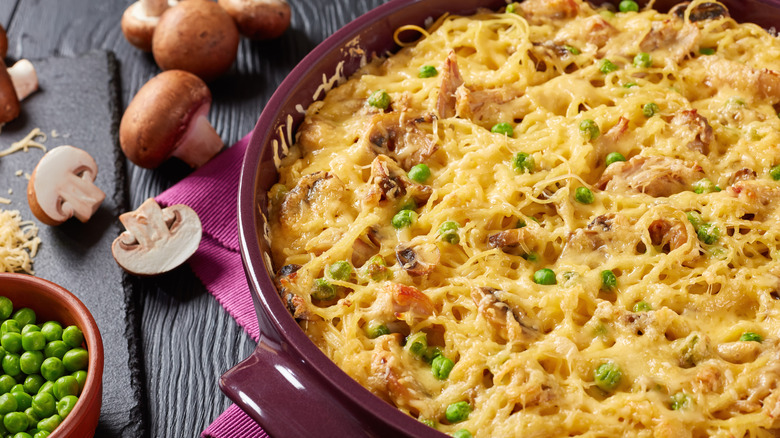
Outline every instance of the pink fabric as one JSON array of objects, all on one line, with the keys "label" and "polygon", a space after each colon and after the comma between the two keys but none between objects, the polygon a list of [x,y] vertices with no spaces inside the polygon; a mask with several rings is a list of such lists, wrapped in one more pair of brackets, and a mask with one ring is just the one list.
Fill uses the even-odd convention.
[{"label": "pink fabric", "polygon": [[[250,292],[242,266],[238,239],[237,198],[241,166],[249,139],[249,134],[186,178],[155,198],[162,207],[177,204],[186,204],[196,211],[202,223],[203,235],[199,248],[189,261],[191,268],[207,289],[256,342],[259,336],[258,323]],[[265,431],[238,407],[233,404],[200,435],[205,438],[267,438]]]}]

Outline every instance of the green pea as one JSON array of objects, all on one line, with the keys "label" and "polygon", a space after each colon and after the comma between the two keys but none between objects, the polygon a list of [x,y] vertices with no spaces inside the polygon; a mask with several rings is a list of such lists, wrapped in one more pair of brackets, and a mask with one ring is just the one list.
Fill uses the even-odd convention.
[{"label": "green pea", "polygon": [[638,302],[634,305],[632,310],[636,313],[648,311],[652,310],[652,306],[648,303],[645,301],[642,301]]},{"label": "green pea", "polygon": [[28,433],[24,432],[19,432],[12,436],[12,438],[33,438],[33,436]]},{"label": "green pea", "polygon": [[13,319],[17,321],[21,328],[28,324],[35,324],[36,320],[36,316],[35,312],[31,309],[26,307],[18,310],[13,314]]},{"label": "green pea", "polygon": [[311,294],[312,298],[319,300],[328,300],[333,299],[336,295],[336,289],[327,279],[323,278],[315,279]]},{"label": "green pea", "polygon": [[30,332],[40,332],[41,330],[39,326],[35,324],[27,324],[22,328],[21,333],[23,335]]},{"label": "green pea", "polygon": [[451,371],[454,366],[454,362],[448,358],[442,355],[439,355],[432,360],[431,365],[432,372],[434,376],[439,380],[443,380],[447,379]]},{"label": "green pea", "polygon": [[365,271],[366,273],[372,281],[379,281],[391,279],[393,275],[392,271],[388,269],[387,264],[383,257],[379,255],[376,255],[371,257],[365,265]]},{"label": "green pea", "polygon": [[614,390],[619,385],[622,375],[620,368],[615,363],[607,362],[598,366],[594,371],[594,381],[597,387],[605,391],[610,392]]},{"label": "green pea", "polygon": [[465,429],[460,429],[453,433],[452,437],[455,438],[473,438],[473,436],[469,430]]},{"label": "green pea", "polygon": [[635,1],[631,0],[624,0],[619,3],[619,7],[618,8],[620,12],[636,12],[640,9],[638,5]]},{"label": "green pea", "polygon": [[590,140],[596,139],[600,134],[600,130],[598,126],[594,120],[589,119],[585,119],[580,123],[579,128],[580,131],[583,136]]},{"label": "green pea", "polygon": [[618,67],[613,62],[608,59],[603,59],[600,66],[599,70],[604,74],[607,74],[614,71],[618,70]]},{"label": "green pea", "polygon": [[72,375],[77,381],[79,385],[79,392],[80,394],[83,389],[86,381],[87,376],[87,372],[82,370],[81,370],[74,372]]},{"label": "green pea", "polygon": [[44,378],[39,374],[31,374],[33,375],[28,375],[23,383],[23,387],[25,391],[29,394],[37,394],[39,391],[42,385],[46,382]]},{"label": "green pea", "polygon": [[438,357],[443,355],[443,353],[439,347],[433,346],[427,348],[423,354],[422,359],[427,363],[432,363],[432,361]]},{"label": "green pea", "polygon": [[41,330],[45,337],[47,342],[50,342],[56,340],[62,340],[63,327],[57,322],[53,321],[48,321],[42,325]]},{"label": "green pea", "polygon": [[528,225],[527,224],[524,219],[518,219],[516,223],[515,228],[523,228]]},{"label": "green pea", "polygon": [[410,179],[418,183],[425,183],[431,176],[431,172],[429,168],[426,164],[421,163],[414,166],[409,170],[408,175]]},{"label": "green pea", "polygon": [[13,311],[13,305],[12,301],[8,298],[0,295],[0,319],[6,320],[12,313]]},{"label": "green pea", "polygon": [[7,353],[19,353],[22,349],[22,338],[21,334],[14,332],[10,332],[5,334],[0,337],[0,345],[5,349]]},{"label": "green pea", "polygon": [[689,405],[689,398],[686,394],[682,392],[678,392],[670,397],[670,408],[673,410],[679,410],[684,408]]},{"label": "green pea", "polygon": [[429,78],[434,77],[438,75],[438,71],[437,70],[434,66],[430,65],[424,65],[419,68],[418,73],[418,77],[421,78]]},{"label": "green pea", "polygon": [[368,99],[368,104],[374,107],[385,110],[390,106],[391,99],[388,93],[384,90],[377,90],[370,95]]},{"label": "green pea", "polygon": [[[52,415],[56,412],[56,401],[54,397],[51,393],[47,392],[43,392],[35,395],[32,399],[32,407],[36,415],[40,418],[44,419]],[[39,424],[39,429],[43,429],[40,426]]]},{"label": "green pea", "polygon": [[57,412],[64,420],[68,416],[75,406],[78,401],[77,397],[73,395],[67,395],[60,400],[57,404]]},{"label": "green pea", "polygon": [[651,67],[652,63],[652,58],[649,53],[641,52],[636,55],[633,60],[634,66],[638,68],[647,68]]},{"label": "green pea", "polygon": [[32,401],[32,396],[24,392],[12,392],[11,395],[16,400],[17,406],[17,411],[23,411],[31,407]]},{"label": "green pea", "polygon": [[45,347],[44,350],[44,356],[48,358],[51,357],[56,357],[61,359],[64,355],[70,349],[66,343],[62,341],[57,340],[49,342]]},{"label": "green pea", "polygon": [[780,180],[780,165],[778,165],[773,167],[769,170],[769,174],[772,179],[776,181]]},{"label": "green pea", "polygon": [[700,48],[699,53],[702,55],[711,55],[715,54],[716,50],[715,48]]},{"label": "green pea", "polygon": [[27,415],[22,412],[10,412],[3,417],[3,423],[8,432],[12,433],[16,433],[24,431],[28,428],[28,420]]},{"label": "green pea", "polygon": [[459,234],[458,236],[459,224],[454,221],[444,221],[440,226],[438,230],[438,234],[442,240],[451,244],[459,244]]},{"label": "green pea", "polygon": [[53,390],[54,382],[50,381],[45,381],[40,387],[37,394],[47,393],[53,396]]},{"label": "green pea", "polygon": [[608,166],[616,162],[624,162],[627,160],[626,159],[621,153],[617,152],[611,152],[606,156],[605,161],[606,166]]},{"label": "green pea", "polygon": [[0,336],[10,332],[19,333],[21,332],[21,327],[17,321],[12,319],[8,319],[3,322],[0,326]]},{"label": "green pea", "polygon": [[396,229],[401,229],[410,226],[416,222],[417,218],[417,213],[411,210],[402,210],[395,214],[391,221],[392,226]]},{"label": "green pea", "polygon": [[515,172],[521,174],[526,173],[532,173],[535,169],[535,161],[533,157],[527,153],[523,152],[519,152],[514,156],[512,163],[513,168]]},{"label": "green pea", "polygon": [[[10,391],[10,393],[21,392],[25,392],[24,388],[22,383],[18,383],[12,387]],[[15,378],[18,382],[19,378],[21,376],[23,377],[23,375],[20,375],[20,376],[16,376]]]},{"label": "green pea", "polygon": [[41,366],[41,374],[46,380],[54,382],[65,374],[65,368],[62,362],[59,358],[51,357],[44,360]]},{"label": "green pea", "polygon": [[38,430],[40,431],[36,432],[33,438],[45,438],[49,437],[50,433],[49,431]]},{"label": "green pea", "polygon": [[569,45],[563,45],[564,49],[568,51],[570,53],[574,55],[578,55],[581,54],[581,51],[577,48],[573,46]]},{"label": "green pea", "polygon": [[76,397],[79,393],[79,386],[77,381],[74,377],[69,375],[65,375],[57,379],[54,384],[54,396],[59,400],[66,396],[72,395]]},{"label": "green pea", "polygon": [[693,191],[698,194],[710,193],[715,192],[720,192],[721,188],[716,185],[710,180],[707,178],[703,178],[693,183]]},{"label": "green pea", "polygon": [[634,82],[630,82],[625,84],[624,83],[623,87],[628,89],[629,88],[637,87],[638,85],[638,84]]},{"label": "green pea", "polygon": [[374,339],[380,336],[390,334],[388,327],[384,324],[380,322],[376,321],[370,321],[366,326],[366,334],[369,338]]},{"label": "green pea", "polygon": [[720,236],[720,232],[718,227],[713,224],[709,223],[703,223],[697,230],[697,236],[702,243],[709,244],[713,244],[718,240]]},{"label": "green pea", "polygon": [[44,359],[43,353],[40,351],[25,351],[20,357],[20,368],[22,372],[28,375],[34,375],[39,373]]},{"label": "green pea", "polygon": [[422,356],[428,347],[427,342],[427,336],[425,332],[416,332],[407,336],[406,341],[405,347],[409,352],[418,357]]},{"label": "green pea", "polygon": [[429,427],[436,429],[437,427],[437,425],[435,421],[430,419],[424,418],[419,418],[419,421]]},{"label": "green pea", "polygon": [[594,196],[592,192],[589,188],[583,186],[579,186],[575,191],[575,200],[580,203],[585,204],[590,204],[594,202]]},{"label": "green pea", "polygon": [[703,224],[703,220],[699,212],[694,211],[690,211],[685,213],[688,220],[693,226],[694,228],[698,228]]},{"label": "green pea", "polygon": [[615,18],[615,14],[611,11],[607,9],[603,9],[599,11],[599,15],[608,20]]},{"label": "green pea", "polygon": [[496,124],[491,128],[491,132],[507,136],[508,137],[513,137],[514,133],[512,125],[506,122],[501,122]]},{"label": "green pea", "polygon": [[416,201],[411,198],[401,203],[399,210],[399,211],[406,210],[410,210],[415,211],[418,207]]},{"label": "green pea", "polygon": [[660,110],[657,104],[651,102],[651,103],[644,104],[642,108],[643,114],[646,118],[650,118],[651,117],[660,111]]},{"label": "green pea", "polygon": [[24,412],[28,419],[28,425],[36,425],[37,427],[37,424],[40,419],[40,417],[36,414],[34,409],[31,407],[29,407],[24,410]]},{"label": "green pea", "polygon": [[84,337],[82,331],[76,326],[72,325],[67,327],[63,330],[62,339],[69,347],[73,348],[82,346],[84,341]]},{"label": "green pea", "polygon": [[555,273],[552,269],[547,268],[543,268],[536,271],[533,276],[533,281],[538,284],[543,285],[553,285],[557,284]]},{"label": "green pea", "polygon": [[46,339],[43,333],[39,331],[31,331],[21,335],[21,340],[23,349],[27,351],[39,351],[44,349],[46,345]]},{"label": "green pea", "polygon": [[11,375],[3,374],[0,378],[0,393],[5,393],[10,392],[11,388],[17,384],[15,380]]},{"label": "green pea", "polygon": [[11,393],[7,393],[0,395],[0,415],[5,415],[9,413],[17,410],[17,401]]},{"label": "green pea", "polygon": [[471,406],[465,401],[462,401],[450,404],[446,409],[445,414],[446,419],[451,423],[455,423],[463,421],[467,419],[471,411]]},{"label": "green pea", "polygon": [[506,13],[516,13],[516,7],[515,3],[511,3],[506,6]]},{"label": "green pea", "polygon": [[18,376],[21,372],[20,363],[20,355],[12,353],[7,353],[2,360],[2,366],[4,373],[14,377]]},{"label": "green pea", "polygon": [[52,432],[62,423],[62,418],[59,414],[55,414],[43,419],[38,422],[38,428],[45,431]]},{"label": "green pea", "polygon": [[759,342],[759,343],[763,341],[763,337],[758,334],[753,332],[745,332],[740,336],[739,341],[743,341],[750,342],[750,341]]},{"label": "green pea", "polygon": [[609,270],[604,270],[600,272],[601,282],[601,287],[603,290],[610,291],[616,289],[617,279],[613,271]]},{"label": "green pea", "polygon": [[[342,281],[346,281],[350,279],[353,269],[350,263],[345,260],[340,260],[330,265],[328,269],[328,273],[332,279]],[[66,359],[70,353],[77,350],[75,349],[65,354]],[[79,352],[79,354],[86,353],[86,350],[78,349],[79,350],[83,350],[83,353]],[[84,369],[83,367],[78,369]],[[74,370],[68,370],[71,371],[76,371]],[[65,361],[65,358],[62,359]],[[67,369],[67,363],[66,366]]]},{"label": "green pea", "polygon": [[540,256],[537,252],[531,251],[531,252],[523,254],[520,256],[524,259],[531,262],[537,262],[540,260]]}]

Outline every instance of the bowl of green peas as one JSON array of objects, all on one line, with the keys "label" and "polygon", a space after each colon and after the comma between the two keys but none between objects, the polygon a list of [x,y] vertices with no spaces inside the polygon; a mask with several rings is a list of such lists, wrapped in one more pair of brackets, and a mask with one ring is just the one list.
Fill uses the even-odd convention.
[{"label": "bowl of green peas", "polygon": [[24,274],[0,273],[0,438],[36,438],[93,437],[97,426],[102,402],[103,346],[97,324],[87,308],[76,296],[60,286],[44,279]]}]

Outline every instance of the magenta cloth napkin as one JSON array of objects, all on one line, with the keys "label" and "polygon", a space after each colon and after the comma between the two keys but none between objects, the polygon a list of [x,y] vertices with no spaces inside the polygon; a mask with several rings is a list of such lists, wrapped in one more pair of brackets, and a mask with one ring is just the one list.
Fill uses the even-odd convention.
[{"label": "magenta cloth napkin", "polygon": [[[177,204],[186,204],[196,211],[202,223],[203,235],[199,248],[189,260],[191,268],[207,289],[256,342],[259,336],[258,323],[250,292],[242,266],[238,237],[237,200],[241,167],[250,134],[231,147],[223,151],[206,164],[172,187],[155,198],[162,207]],[[236,405],[232,405],[222,414],[200,435],[204,438],[268,438],[264,430]]]}]

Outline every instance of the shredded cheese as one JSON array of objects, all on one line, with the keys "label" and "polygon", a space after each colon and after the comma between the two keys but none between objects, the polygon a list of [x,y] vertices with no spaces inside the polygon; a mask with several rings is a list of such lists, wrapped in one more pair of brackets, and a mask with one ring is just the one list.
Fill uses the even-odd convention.
[{"label": "shredded cheese", "polygon": [[0,272],[25,272],[29,274],[35,274],[32,268],[33,258],[37,253],[41,240],[37,237],[38,229],[32,221],[23,221],[19,211],[13,210],[0,210]]},{"label": "shredded cheese", "polygon": [[[34,128],[31,132],[27,134],[24,138],[14,143],[9,147],[1,151],[0,152],[0,157],[6,156],[19,151],[27,152],[30,147],[34,147],[46,151],[46,147],[41,142],[45,142],[48,136],[38,128]],[[41,141],[36,141],[37,138]]]}]

